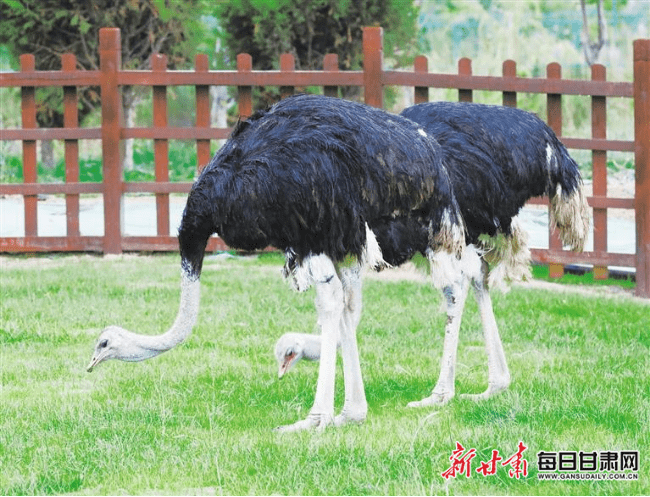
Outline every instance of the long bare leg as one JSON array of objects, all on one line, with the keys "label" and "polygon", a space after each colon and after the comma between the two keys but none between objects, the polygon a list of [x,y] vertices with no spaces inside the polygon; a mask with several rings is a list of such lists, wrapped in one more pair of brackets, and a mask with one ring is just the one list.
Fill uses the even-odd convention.
[{"label": "long bare leg", "polygon": [[431,395],[419,401],[410,402],[407,407],[419,407],[445,404],[454,397],[455,389],[455,369],[460,327],[463,310],[468,291],[469,279],[463,275],[459,274],[459,280],[443,287],[447,317],[440,374],[438,381]]},{"label": "long bare leg", "polygon": [[314,404],[307,418],[290,425],[279,427],[277,431],[286,432],[315,428],[321,429],[334,422],[334,396],[337,343],[344,306],[344,299],[342,283],[337,274],[335,266],[330,259],[323,255],[310,257],[304,264],[309,264],[307,269],[309,277],[316,288],[316,305],[322,332],[321,355],[318,380]]},{"label": "long bare leg", "polygon": [[488,264],[482,260],[481,273],[481,277],[474,279],[473,286],[483,325],[485,344],[488,361],[488,387],[486,391],[480,394],[471,395],[467,394],[461,396],[477,400],[485,399],[497,393],[506,389],[510,383],[510,374],[508,369],[504,351],[494,315],[488,285]]},{"label": "long bare leg", "polygon": [[356,329],[360,320],[362,306],[361,283],[361,270],[359,266],[341,268],[340,272],[345,304],[341,321],[341,350],[343,362],[345,391],[345,400],[342,412],[335,419],[336,426],[351,422],[361,422],[365,420],[367,413],[367,404],[361,371],[356,335]]}]

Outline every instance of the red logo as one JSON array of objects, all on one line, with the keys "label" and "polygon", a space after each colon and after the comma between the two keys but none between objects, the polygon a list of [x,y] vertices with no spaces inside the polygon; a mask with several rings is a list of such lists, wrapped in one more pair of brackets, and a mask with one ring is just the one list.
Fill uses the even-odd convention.
[{"label": "red logo", "polygon": [[[518,478],[528,476],[528,462],[522,455],[528,448],[520,440],[517,452],[505,460],[500,456],[498,450],[493,450],[491,458],[487,461],[480,461],[476,472],[484,476],[491,476],[496,474],[500,462],[503,461],[499,466],[511,466],[507,473],[510,478]],[[456,442],[456,447],[449,458],[452,464],[448,469],[441,474],[444,479],[454,478],[458,475],[465,475],[465,477],[470,478],[472,473],[472,461],[476,456],[476,448],[471,448],[467,450],[458,442]]]}]

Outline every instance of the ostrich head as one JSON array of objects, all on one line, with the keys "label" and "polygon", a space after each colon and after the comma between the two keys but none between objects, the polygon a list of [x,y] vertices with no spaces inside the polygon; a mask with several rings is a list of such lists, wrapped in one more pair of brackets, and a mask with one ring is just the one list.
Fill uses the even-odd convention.
[{"label": "ostrich head", "polygon": [[86,370],[90,372],[101,362],[112,359],[118,359],[123,361],[132,362],[141,361],[159,354],[164,351],[158,346],[152,343],[147,343],[147,338],[128,331],[117,326],[110,326],[105,328],[98,338],[92,358]]},{"label": "ostrich head", "polygon": [[278,364],[278,377],[281,378],[299,362],[304,356],[305,341],[300,334],[294,333],[287,333],[280,338],[276,344],[275,350],[275,354]]},{"label": "ostrich head", "polygon": [[[297,364],[302,359],[309,361],[317,361],[320,359],[321,347],[321,336],[316,334],[296,333],[285,333],[277,342],[275,348],[275,354],[278,364],[278,377],[281,378]],[[337,343],[338,348],[341,343]]]}]

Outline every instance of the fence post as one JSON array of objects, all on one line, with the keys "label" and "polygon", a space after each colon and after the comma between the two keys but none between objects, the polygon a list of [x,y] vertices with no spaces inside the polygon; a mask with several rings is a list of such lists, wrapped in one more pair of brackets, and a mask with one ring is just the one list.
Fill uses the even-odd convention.
[{"label": "fence post", "polygon": [[[155,138],[154,144],[155,182],[169,182],[169,144],[167,139],[161,139]],[[154,128],[168,127],[167,104],[167,87],[157,85],[153,87],[153,124]],[[163,193],[156,193],[156,202],[157,236],[168,236],[170,232],[169,209],[169,194]],[[167,68],[167,56],[163,54],[152,54],[152,72],[165,73]]]},{"label": "fence post", "polygon": [[[603,150],[592,150],[593,196],[607,196],[607,152]],[[592,137],[606,139],[606,96],[591,96]],[[608,249],[607,244],[607,209],[599,208],[593,208],[594,239],[594,252],[606,253]],[[591,76],[593,81],[606,81],[606,68],[599,64],[593,64],[591,68]],[[594,279],[608,279],[608,266],[593,266],[593,273]]]},{"label": "fence post", "polygon": [[[323,61],[323,71],[330,72],[336,72],[339,70],[338,63],[338,54],[325,54]],[[324,88],[324,95],[331,97],[338,97],[338,86],[332,85],[325,85]]]},{"label": "fence post", "polygon": [[[245,119],[252,114],[252,86],[238,86],[238,110],[240,119]],[[248,72],[252,71],[252,57],[248,54],[242,53],[237,55],[237,72]]]},{"label": "fence post", "polygon": [[[36,114],[35,87],[21,87],[21,105],[22,125],[23,129],[37,128]],[[35,140],[22,140],[23,154],[23,178],[25,183],[37,183],[37,146]],[[38,227],[37,222],[37,195],[24,195],[24,218],[25,236],[37,236]],[[25,54],[20,56],[21,72],[35,71],[35,58],[33,54]]]},{"label": "fence post", "polygon": [[104,198],[104,254],[118,254],[122,252],[122,235],[123,217],[122,198],[123,188],[122,167],[120,149],[120,139],[122,120],[122,105],[121,92],[118,85],[118,76],[121,66],[121,40],[119,28],[101,28],[100,33],[100,67],[102,111],[102,147]]},{"label": "fence post", "polygon": [[[502,72],[503,78],[516,79],[516,62],[512,60],[505,60],[502,65]],[[512,91],[504,91],[502,97],[502,105],[515,108],[517,107],[517,93]]]},{"label": "fence post", "polygon": [[635,204],[636,226],[636,295],[643,297],[650,298],[650,39],[634,40],[634,99],[635,131]]},{"label": "fence post", "polygon": [[[414,89],[414,103],[416,104],[425,103],[429,101],[429,88],[425,86],[426,87],[417,87],[417,85]],[[428,73],[428,60],[426,56],[417,56],[414,62],[414,73]]]},{"label": "fence post", "polygon": [[[561,104],[562,94],[549,94],[547,96],[547,119],[549,127],[555,132],[559,138],[562,134],[562,106]],[[551,231],[549,226],[549,252],[562,250],[562,244],[556,231]],[[561,79],[561,66],[557,63],[552,63],[547,66],[547,79]],[[549,274],[551,278],[561,278],[564,274],[564,268],[562,264],[554,263],[549,263]]]},{"label": "fence post", "polygon": [[[64,147],[65,173],[65,183],[79,183],[78,140],[66,139]],[[78,105],[77,88],[74,86],[66,86],[63,88],[64,96],[64,128],[78,128]],[[76,237],[80,235],[79,215],[80,211],[78,194],[67,194],[66,199],[67,237]],[[76,58],[74,54],[67,53],[62,55],[62,70],[65,72],[76,72]]]},{"label": "fence post", "polygon": [[[472,70],[471,59],[467,58],[461,58],[458,62],[458,74],[461,76],[472,76]],[[459,98],[459,102],[473,102],[473,93],[471,89],[459,89],[458,92]]]},{"label": "fence post", "polygon": [[364,100],[366,104],[379,108],[383,108],[383,31],[381,27],[365,27],[363,30],[363,48]]},{"label": "fence post", "polygon": [[[210,128],[210,106],[209,85],[197,85],[195,90],[196,108],[196,128]],[[197,170],[201,171],[202,168],[210,162],[210,139],[196,139],[197,153]],[[195,71],[204,73],[209,71],[209,62],[207,54],[197,54],[195,58]]]},{"label": "fence post", "polygon": [[[286,53],[280,55],[280,72],[295,72],[295,59],[293,55],[294,54]],[[280,86],[280,93],[281,99],[286,98],[294,94],[294,86]]]}]

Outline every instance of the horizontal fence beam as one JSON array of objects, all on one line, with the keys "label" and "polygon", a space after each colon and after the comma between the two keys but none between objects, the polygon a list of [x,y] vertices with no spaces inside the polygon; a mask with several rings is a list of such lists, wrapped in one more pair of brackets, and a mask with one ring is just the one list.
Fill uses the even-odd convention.
[{"label": "horizontal fence beam", "polygon": [[[587,201],[590,207],[599,208],[610,208],[631,209],[635,208],[635,198],[620,198],[604,196],[593,196],[587,197]],[[535,197],[530,199],[526,203],[526,205],[539,205],[548,206],[548,197]]]},{"label": "horizontal fence beam", "polygon": [[104,183],[63,183],[59,184],[23,183],[18,184],[0,184],[0,195],[38,195],[42,194],[46,195],[59,194],[100,194],[104,192]]},{"label": "horizontal fence beam", "polygon": [[196,140],[200,139],[205,140],[215,139],[216,140],[228,138],[233,128],[207,128],[185,127],[154,127],[144,128],[140,127],[138,128],[123,128],[119,136],[123,139],[133,138],[138,139],[156,139],[179,140]]},{"label": "horizontal fence beam", "polygon": [[100,86],[100,71],[92,70],[84,70],[82,71],[25,71],[10,73],[0,73],[0,87],[35,87],[58,86]]},{"label": "horizontal fence beam", "polygon": [[[124,236],[122,239],[122,249],[125,251],[150,251],[154,252],[163,251],[178,251],[178,239],[174,236]],[[213,236],[208,241],[206,252],[223,251],[229,248],[222,239],[217,236]]]},{"label": "horizontal fence beam", "polygon": [[189,193],[193,183],[189,182],[124,182],[122,189],[124,193],[154,193],[159,194],[182,193]]},{"label": "horizontal fence beam", "polygon": [[64,140],[93,139],[101,139],[101,128],[77,128],[71,127],[69,128],[45,128],[23,129],[6,129],[0,130],[0,140]]},{"label": "horizontal fence beam", "polygon": [[401,71],[384,71],[382,81],[384,85],[424,87],[448,89],[477,90],[504,92],[555,94],[593,96],[626,97],[633,98],[633,84],[626,82],[617,82],[535,78],[510,78],[487,76],[474,76]]},{"label": "horizontal fence beam", "polygon": [[579,253],[561,250],[542,249],[530,248],[533,261],[546,264],[552,263],[567,264],[590,264],[600,266],[613,266],[636,267],[636,254],[627,254],[603,252],[585,252]]},{"label": "horizontal fence beam", "polygon": [[[536,78],[508,78],[489,76],[469,76],[453,74],[430,73],[403,71],[384,71],[381,78],[384,85],[444,88],[506,92],[577,95],[633,98],[633,83],[600,81]],[[150,86],[194,86],[198,85],[231,86],[363,86],[363,71],[209,71],[205,72],[187,71],[168,71],[156,74],[149,71],[119,71],[117,85]],[[5,73],[0,74],[0,87],[85,86],[96,86],[100,84],[99,71],[78,71],[74,72],[52,71],[33,71],[31,72]]]},{"label": "horizontal fence beam", "polygon": [[149,86],[193,86],[202,85],[225,86],[363,86],[363,71],[262,71],[258,70],[244,71],[230,71],[226,70],[204,72],[188,71],[167,71],[163,73],[154,73],[147,71],[121,71],[118,77],[118,85]]},{"label": "horizontal fence beam", "polygon": [[95,236],[82,236],[72,237],[66,236],[56,237],[34,236],[27,236],[23,237],[0,237],[0,252],[28,253],[35,252],[51,252],[55,251],[74,252],[104,252],[104,238]]}]

